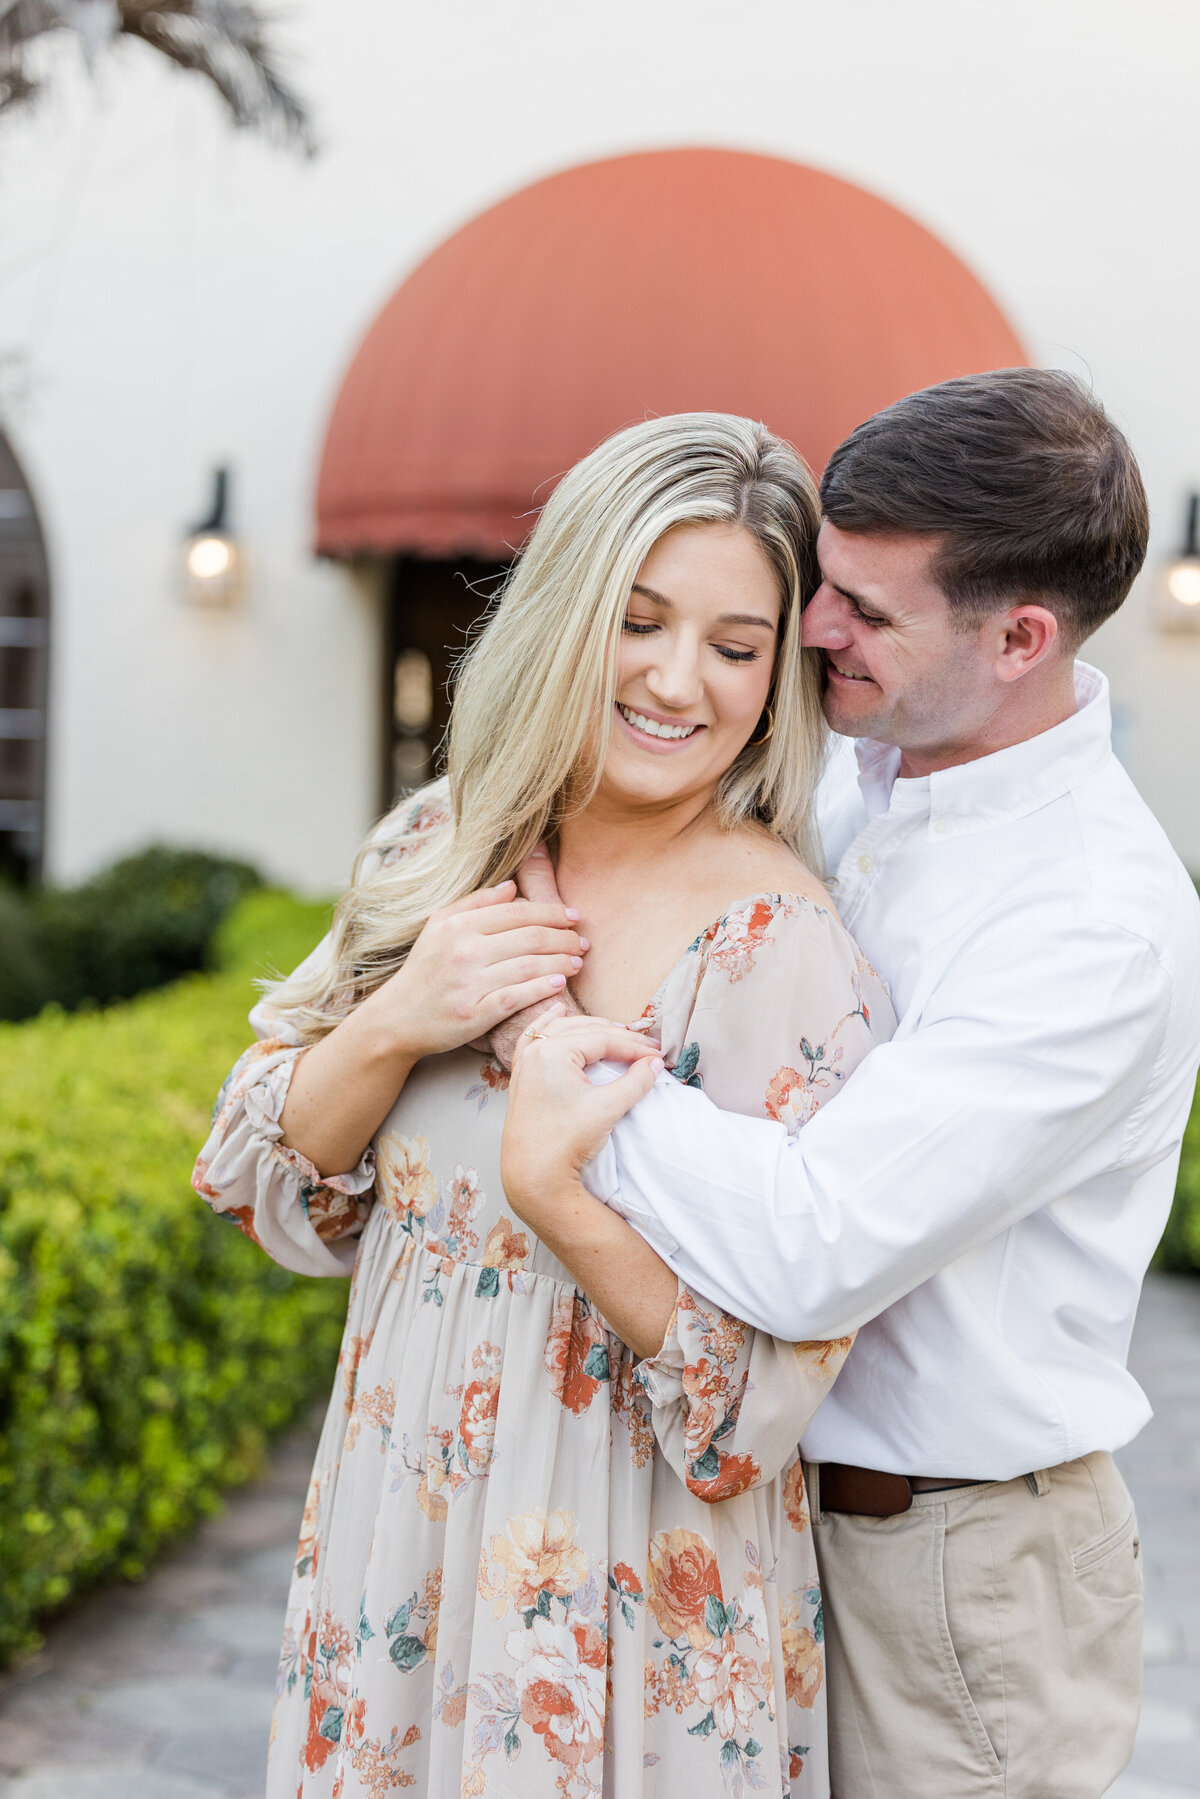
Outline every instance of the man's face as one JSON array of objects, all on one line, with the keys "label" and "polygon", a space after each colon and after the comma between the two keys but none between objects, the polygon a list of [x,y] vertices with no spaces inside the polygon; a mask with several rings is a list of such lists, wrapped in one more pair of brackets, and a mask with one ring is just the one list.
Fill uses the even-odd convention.
[{"label": "man's face", "polygon": [[1003,631],[996,615],[966,630],[954,627],[947,600],[930,572],[937,539],[902,535],[859,535],[842,531],[827,520],[822,526],[817,546],[823,581],[804,612],[803,637],[806,647],[824,649],[827,667],[823,710],[832,729],[840,734],[868,737],[900,747],[908,757],[938,765],[976,740],[1003,699],[1005,688],[995,672]]}]

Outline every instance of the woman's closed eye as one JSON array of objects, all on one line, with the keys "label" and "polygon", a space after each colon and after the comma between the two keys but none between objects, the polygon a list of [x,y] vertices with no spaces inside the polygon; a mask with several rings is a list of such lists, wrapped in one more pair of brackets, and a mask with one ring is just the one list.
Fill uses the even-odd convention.
[{"label": "woman's closed eye", "polygon": [[[761,652],[752,648],[736,648],[732,646],[720,644],[710,645],[726,662],[746,663],[758,660]],[[662,626],[657,622],[626,617],[623,621],[622,630],[625,634],[638,637],[644,637],[661,630]]]}]

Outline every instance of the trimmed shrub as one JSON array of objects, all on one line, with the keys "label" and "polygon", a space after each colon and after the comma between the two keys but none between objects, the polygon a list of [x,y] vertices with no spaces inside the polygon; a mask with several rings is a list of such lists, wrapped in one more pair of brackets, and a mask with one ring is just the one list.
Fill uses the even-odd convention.
[{"label": "trimmed shrub", "polygon": [[239,898],[262,882],[249,864],[199,851],[156,846],[120,861],[75,889],[43,889],[25,900],[10,889],[0,899],[0,1017],[19,1019],[32,1016],[50,1001],[72,1010],[90,1001],[103,1005],[159,987],[191,971],[208,967],[216,931]]},{"label": "trimmed shrub", "polygon": [[221,1490],[246,1480],[259,1468],[266,1440],[330,1385],[346,1300],[344,1282],[301,1279],[280,1269],[191,1193],[189,1176],[220,1082],[247,1041],[251,975],[295,964],[323,932],[328,909],[259,891],[245,899],[220,934],[218,975],[196,975],[117,1008],[68,1017],[52,1009],[30,1023],[0,1026],[0,1356],[0,1661],[36,1642],[36,1620],[100,1577],[138,1577],[158,1547],[218,1506]]},{"label": "trimmed shrub", "polygon": [[1185,1132],[1174,1203],[1168,1224],[1156,1256],[1156,1265],[1168,1270],[1200,1272],[1200,1084]]}]

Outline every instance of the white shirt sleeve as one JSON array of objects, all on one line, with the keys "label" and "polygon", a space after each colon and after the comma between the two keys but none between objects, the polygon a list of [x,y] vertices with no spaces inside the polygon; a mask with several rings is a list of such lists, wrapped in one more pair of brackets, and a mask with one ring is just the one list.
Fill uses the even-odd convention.
[{"label": "white shirt sleeve", "polygon": [[1172,1003],[1170,984],[1150,945],[1130,932],[1073,919],[1028,941],[1011,924],[988,926],[957,955],[914,1019],[910,1012],[895,1039],[872,1050],[837,1097],[793,1137],[781,1125],[721,1112],[702,1095],[663,1075],[584,1172],[589,1188],[630,1221],[688,1285],[755,1327],[789,1340],[834,1338],[855,1330],[955,1259],[1084,1181],[1135,1156],[1136,1123],[1166,1034]]}]

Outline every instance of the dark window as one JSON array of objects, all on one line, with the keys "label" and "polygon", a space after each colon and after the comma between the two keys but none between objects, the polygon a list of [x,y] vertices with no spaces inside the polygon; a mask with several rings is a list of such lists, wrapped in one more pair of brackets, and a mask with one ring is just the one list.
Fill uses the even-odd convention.
[{"label": "dark window", "polygon": [[454,666],[469,642],[471,631],[485,613],[506,569],[504,564],[467,559],[443,562],[401,558],[394,564],[389,603],[387,652],[385,663],[383,804],[385,808],[444,770],[444,736],[448,725]]},{"label": "dark window", "polygon": [[0,434],[0,874],[23,881],[39,875],[43,853],[49,634],[49,580],[44,544],[32,496],[8,441]]}]

